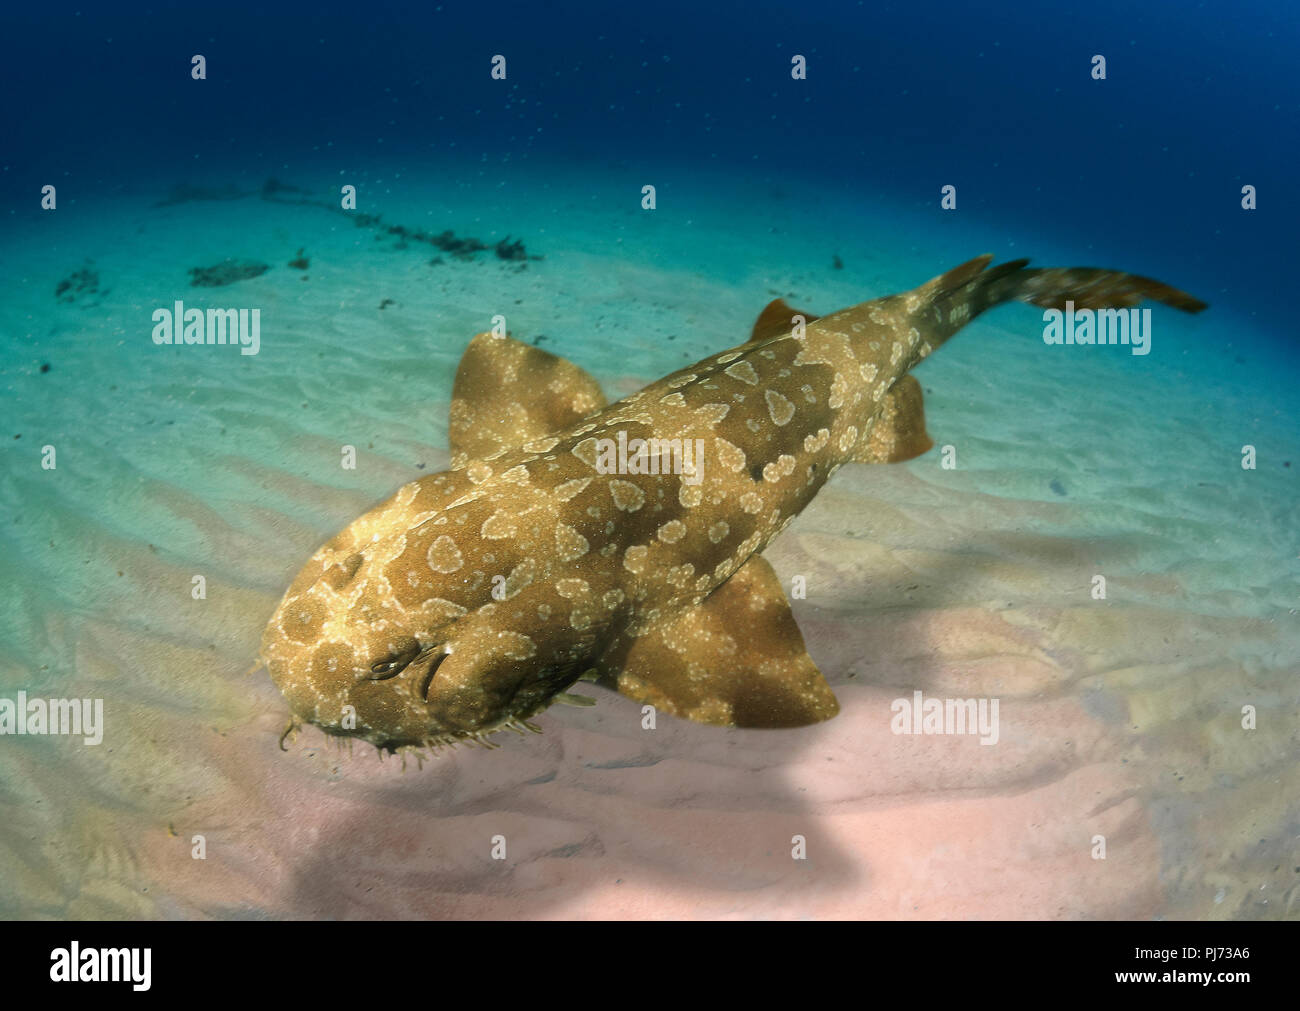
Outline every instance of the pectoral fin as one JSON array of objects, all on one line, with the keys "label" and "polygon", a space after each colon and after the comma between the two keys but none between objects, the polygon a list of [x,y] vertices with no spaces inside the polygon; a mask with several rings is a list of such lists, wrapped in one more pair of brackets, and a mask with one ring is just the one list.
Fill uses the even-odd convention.
[{"label": "pectoral fin", "polygon": [[580,367],[563,358],[511,338],[482,333],[472,339],[461,359],[454,383],[450,413],[449,436],[454,466],[461,466],[464,460],[485,457],[502,449],[511,449],[566,427],[607,404],[596,380]]},{"label": "pectoral fin", "polygon": [[602,683],[666,713],[708,724],[743,727],[797,727],[826,720],[838,713],[838,701],[808,654],[776,574],[762,557],[756,555],[699,605],[675,615],[635,638],[627,636],[615,642],[598,664]]},{"label": "pectoral fin", "polygon": [[912,459],[928,451],[934,444],[926,432],[922,392],[919,382],[911,375],[901,378],[886,395],[882,404],[882,412],[858,446],[854,460],[863,463],[894,463]]}]

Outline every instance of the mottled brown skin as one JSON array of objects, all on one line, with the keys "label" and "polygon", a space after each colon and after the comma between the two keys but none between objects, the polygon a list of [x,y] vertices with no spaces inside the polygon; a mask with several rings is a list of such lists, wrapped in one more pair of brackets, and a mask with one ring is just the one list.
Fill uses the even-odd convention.
[{"label": "mottled brown skin", "polygon": [[[880,298],[817,320],[775,301],[761,314],[750,341],[672,374],[622,401],[607,406],[594,379],[570,362],[505,337],[475,336],[458,371],[451,408],[452,469],[408,483],[321,548],[294,581],[266,630],[261,655],[297,719],[389,749],[480,739],[504,727],[519,729],[584,675],[670,713],[715,725],[798,726],[830,718],[839,706],[807,652],[776,576],[759,554],[844,463],[908,460],[932,446],[925,432],[919,384],[906,373],[982,309],[1013,297],[1044,306],[1129,306],[1148,296],[1193,312],[1204,304],[1150,279],[1089,268],[1027,271],[1022,260],[988,270],[983,256],[905,294]],[[596,439],[616,439],[620,430],[629,439],[701,439],[705,447],[701,480],[673,474],[606,474],[596,471]]]}]

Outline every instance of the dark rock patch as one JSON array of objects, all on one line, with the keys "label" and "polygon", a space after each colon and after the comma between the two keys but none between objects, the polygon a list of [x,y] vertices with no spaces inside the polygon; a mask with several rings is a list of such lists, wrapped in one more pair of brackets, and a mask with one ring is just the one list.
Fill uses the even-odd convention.
[{"label": "dark rock patch", "polygon": [[524,243],[520,240],[511,243],[508,235],[495,245],[495,252],[498,258],[509,261],[522,261],[527,259]]},{"label": "dark rock patch", "polygon": [[429,241],[437,248],[460,259],[467,259],[477,252],[485,250],[489,247],[479,239],[471,237],[457,237],[452,230],[446,230],[438,235],[430,237]]},{"label": "dark rock patch", "polygon": [[305,194],[311,192],[305,189],[284,183],[273,177],[269,177],[262,185],[260,193],[263,198],[270,198],[282,193]]},{"label": "dark rock patch", "polygon": [[228,259],[221,263],[210,267],[191,267],[188,272],[191,276],[191,287],[217,287],[226,286],[240,281],[257,277],[269,270],[269,265],[252,261],[239,261]]},{"label": "dark rock patch", "polygon": [[67,304],[71,304],[84,301],[95,296],[100,296],[108,292],[100,290],[100,276],[89,260],[87,265],[69,275],[56,284],[55,296],[58,301]]},{"label": "dark rock patch", "polygon": [[217,187],[196,186],[188,184],[176,184],[165,197],[153,205],[157,207],[176,205],[192,202],[238,200],[253,195],[251,191],[241,191],[232,185]]},{"label": "dark rock patch", "polygon": [[[522,270],[526,261],[544,259],[539,255],[528,255],[523,241],[509,236],[493,244],[471,236],[458,236],[449,229],[436,234],[398,224],[385,223],[380,214],[343,209],[336,200],[313,198],[309,190],[288,184],[272,177],[264,182],[259,191],[242,191],[233,186],[207,187],[179,184],[155,207],[201,200],[232,200],[256,195],[268,202],[300,206],[311,206],[348,217],[356,227],[374,230],[376,240],[393,238],[395,249],[406,249],[413,243],[428,244],[458,260],[471,260],[477,253],[493,250],[498,259],[518,264]],[[308,261],[300,249],[298,258],[288,264],[295,269],[306,269]],[[219,286],[222,282],[195,281],[199,286]],[[446,262],[441,256],[429,261],[432,266]]]}]

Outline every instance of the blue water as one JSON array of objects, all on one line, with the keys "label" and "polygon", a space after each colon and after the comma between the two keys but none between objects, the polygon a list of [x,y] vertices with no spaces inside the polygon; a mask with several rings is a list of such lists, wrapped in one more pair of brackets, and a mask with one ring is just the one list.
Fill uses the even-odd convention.
[{"label": "blue water", "polygon": [[[595,176],[622,175],[633,190],[653,180],[664,208],[696,186],[701,166],[775,183],[815,179],[936,214],[941,185],[958,186],[958,211],[936,225],[968,230],[999,256],[998,239],[1027,232],[1059,235],[1065,247],[1090,250],[1095,261],[1161,276],[1214,302],[1289,324],[1297,205],[1294,169],[1300,149],[1300,84],[1293,70],[1300,9],[1266,0],[1203,3],[1098,1],[1084,4],[810,3],[506,4],[487,9],[477,3],[257,5],[235,3],[197,12],[184,3],[5,5],[0,83],[9,97],[0,144],[4,209],[14,217],[38,217],[38,189],[51,181],[84,210],[121,188],[145,190],[188,180],[228,181],[240,174],[292,176],[308,167],[411,177],[445,172],[445,157],[467,158],[504,183],[534,176],[539,159]],[[190,57],[207,57],[207,80],[190,80]],[[1256,186],[1259,210],[1242,211],[1240,189]],[[1089,76],[1094,53],[1107,57],[1106,81]],[[507,80],[490,79],[490,59],[506,56]],[[807,80],[790,78],[794,54],[807,57]]]}]

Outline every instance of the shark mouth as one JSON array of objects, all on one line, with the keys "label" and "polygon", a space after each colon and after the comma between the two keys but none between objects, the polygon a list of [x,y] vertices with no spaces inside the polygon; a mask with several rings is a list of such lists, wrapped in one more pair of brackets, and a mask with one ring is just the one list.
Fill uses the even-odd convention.
[{"label": "shark mouth", "polygon": [[[453,747],[462,743],[473,743],[490,750],[497,749],[502,746],[490,739],[492,735],[506,729],[523,736],[527,733],[543,734],[542,728],[531,722],[530,718],[553,705],[558,704],[586,708],[596,706],[596,700],[586,696],[574,694],[567,691],[558,691],[524,711],[516,711],[492,723],[473,730],[449,731],[431,735],[417,744],[389,746],[380,746],[381,753],[386,750],[391,753],[401,748],[415,750],[418,756],[420,748],[428,748],[436,755],[443,747]],[[589,677],[585,674],[576,680],[595,680],[594,674]],[[426,677],[426,687],[432,677],[432,670]],[[441,662],[445,656],[435,661],[434,668]]]},{"label": "shark mouth", "polygon": [[[520,707],[494,722],[473,729],[459,730],[440,730],[420,739],[377,739],[366,734],[339,733],[328,727],[322,727],[326,734],[351,741],[357,739],[366,740],[378,749],[380,755],[412,752],[419,762],[423,757],[423,748],[436,754],[444,748],[470,743],[494,750],[502,746],[489,738],[503,730],[509,730],[524,737],[528,733],[541,734],[543,730],[529,719],[555,704],[591,708],[597,700],[561,689]],[[417,642],[410,647],[373,664],[361,681],[389,681],[408,671],[420,672],[418,695],[427,705],[429,691],[439,668],[453,651],[447,642],[423,647]],[[596,681],[594,669],[580,675],[560,678],[558,683],[566,687],[579,680]],[[281,738],[281,750],[287,736],[298,727],[292,719]]]}]

